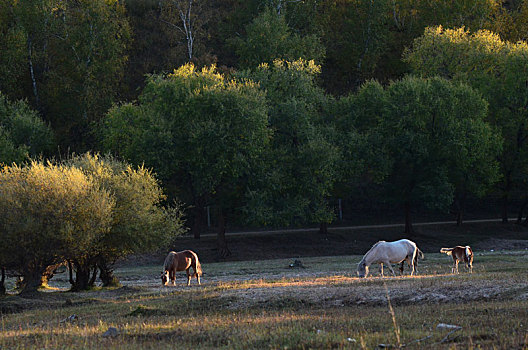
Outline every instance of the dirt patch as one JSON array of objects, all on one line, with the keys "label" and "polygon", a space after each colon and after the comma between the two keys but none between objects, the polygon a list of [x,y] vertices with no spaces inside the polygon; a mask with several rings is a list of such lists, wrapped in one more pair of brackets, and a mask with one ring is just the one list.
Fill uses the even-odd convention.
[{"label": "dirt patch", "polygon": [[[322,307],[351,306],[357,305],[378,306],[387,305],[387,291],[381,282],[371,285],[352,280],[341,286],[293,286],[274,288],[249,288],[242,290],[223,291],[222,296],[231,300],[229,304],[229,309],[242,309],[263,306],[270,308],[296,307],[301,304]],[[439,303],[463,303],[481,300],[517,299],[527,295],[523,294],[528,284],[514,286],[510,284],[498,285],[494,282],[482,281],[478,282],[472,281],[458,282],[454,288],[452,278],[447,278],[443,281],[437,282],[434,287],[420,287],[419,284],[423,282],[423,278],[419,280],[408,278],[405,282],[400,279],[399,284],[394,284],[388,287],[389,296],[393,305],[410,305],[420,303],[434,304]]]}]

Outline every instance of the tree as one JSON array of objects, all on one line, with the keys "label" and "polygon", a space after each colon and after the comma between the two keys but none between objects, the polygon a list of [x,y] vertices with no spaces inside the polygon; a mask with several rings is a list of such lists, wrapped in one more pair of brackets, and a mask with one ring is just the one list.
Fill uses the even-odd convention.
[{"label": "tree", "polygon": [[422,37],[415,40],[412,49],[406,52],[405,59],[410,64],[414,71],[424,76],[440,75],[447,78],[465,82],[480,92],[489,102],[488,121],[499,130],[504,140],[503,150],[499,158],[502,178],[499,184],[503,199],[502,219],[505,223],[508,219],[507,207],[513,193],[520,183],[515,180],[523,178],[519,173],[528,163],[527,150],[528,142],[528,88],[525,78],[528,74],[528,45],[524,42],[511,43],[501,40],[499,36],[488,31],[478,31],[472,34],[463,28],[450,30],[436,27],[427,29]]},{"label": "tree", "polygon": [[[159,75],[150,76],[137,105],[127,104],[113,108],[107,116],[102,132],[104,148],[114,152],[135,164],[144,163],[156,171],[173,196],[177,194],[182,201],[193,206],[195,220],[206,205],[215,205],[218,209],[219,221],[218,244],[220,257],[230,253],[225,240],[225,227],[228,214],[241,206],[243,195],[247,189],[248,179],[252,177],[255,164],[268,144],[270,133],[264,95],[253,82],[228,80],[216,72],[214,67],[204,68],[199,72],[192,64],[186,64],[167,76]],[[199,232],[195,232],[195,237],[199,238]]]},{"label": "tree", "polygon": [[336,146],[332,143],[335,132],[325,114],[330,98],[323,90],[316,85],[315,80],[321,68],[312,61],[297,60],[292,62],[277,60],[271,65],[263,64],[256,69],[240,72],[237,77],[254,80],[265,90],[270,118],[270,127],[275,131],[271,143],[271,149],[266,158],[264,183],[259,186],[259,191],[251,194],[253,203],[258,204],[251,206],[261,209],[253,212],[254,223],[271,225],[294,225],[322,223],[323,232],[326,223],[331,222],[334,216],[328,202],[336,176],[335,166],[339,155]]},{"label": "tree", "polygon": [[50,153],[54,142],[54,136],[49,126],[38,116],[37,112],[31,109],[26,102],[22,101],[10,102],[0,91],[0,163],[9,164],[15,162],[22,162],[32,157]]},{"label": "tree", "polygon": [[71,250],[67,258],[72,264],[76,271],[76,279],[71,281],[74,290],[81,290],[87,288],[94,284],[97,267],[100,271],[100,277],[103,282],[103,287],[118,283],[113,274],[113,266],[116,261],[130,254],[148,252],[168,245],[174,237],[184,232],[182,214],[178,205],[166,208],[162,206],[165,197],[157,180],[149,170],[142,166],[135,168],[110,156],[92,155],[88,153],[81,156],[73,157],[67,161],[68,165],[81,171],[95,182],[97,186],[111,194],[115,203],[112,213],[112,221],[108,230],[96,240],[84,246],[82,250]]},{"label": "tree", "polygon": [[390,47],[390,28],[391,2],[387,0],[350,0],[348,1],[324,1],[320,3],[317,17],[317,22],[323,34],[321,38],[325,46],[327,54],[323,70],[325,84],[330,91],[342,94],[351,89],[357,89],[365,79],[373,78],[385,54],[386,56]]},{"label": "tree", "polygon": [[[186,62],[193,62],[195,58],[196,40],[197,38],[201,39],[205,37],[203,27],[206,26],[208,21],[212,15],[211,10],[210,12],[206,1],[184,0],[164,0],[159,2],[160,9],[160,21],[167,26],[169,30],[175,32],[174,38],[179,38],[183,37],[186,49]],[[174,40],[179,42],[181,40]]]},{"label": "tree", "polygon": [[280,59],[292,61],[301,58],[318,62],[322,61],[325,50],[318,37],[312,34],[303,36],[292,32],[287,23],[284,14],[277,13],[267,6],[264,11],[249,24],[246,27],[246,34],[245,38],[241,38],[237,37],[230,40],[239,58],[239,66],[246,68],[254,68],[263,63],[271,64],[276,59]]},{"label": "tree", "polygon": [[100,237],[110,228],[113,208],[115,203],[108,192],[102,189],[91,179],[77,169],[54,164],[32,161],[28,166],[22,167],[15,165],[3,168],[0,172],[0,261],[2,265],[12,267],[23,276],[23,293],[33,293],[42,283],[42,277],[48,266],[61,262],[70,251],[82,251]]},{"label": "tree", "polygon": [[375,82],[366,83],[361,90],[369,90],[378,92],[369,95],[380,100],[371,101],[361,100],[382,108],[371,110],[378,126],[374,128],[374,132],[390,169],[386,180],[388,197],[394,201],[403,204],[405,212],[405,233],[413,235],[411,209],[420,203],[434,209],[446,208],[451,204],[456,189],[462,190],[467,186],[487,186],[487,181],[477,182],[471,172],[495,174],[496,166],[494,162],[497,140],[489,126],[484,121],[486,114],[486,103],[476,91],[463,84],[453,84],[446,80],[439,78],[424,79],[415,77],[407,77],[399,81],[394,82],[384,90]]},{"label": "tree", "polygon": [[6,36],[0,40],[1,50],[0,63],[7,65],[8,69],[0,68],[0,73],[7,72],[0,79],[0,90],[12,98],[25,97],[43,116],[53,127],[60,145],[67,149],[81,150],[93,147],[90,128],[107,110],[117,95],[127,57],[125,51],[130,39],[130,33],[123,6],[119,0],[85,0],[77,1],[39,0],[17,1],[9,0],[1,6],[7,9],[8,16],[1,15],[7,23],[0,24],[0,32]]},{"label": "tree", "polygon": [[125,14],[125,9],[119,0],[82,0],[62,2],[54,11],[52,39],[49,43],[51,69],[46,74],[46,99],[49,119],[60,137],[61,144],[78,151],[85,151],[94,147],[95,143],[92,136],[92,124],[99,121],[117,97],[127,59],[126,52],[130,39],[130,30]]}]

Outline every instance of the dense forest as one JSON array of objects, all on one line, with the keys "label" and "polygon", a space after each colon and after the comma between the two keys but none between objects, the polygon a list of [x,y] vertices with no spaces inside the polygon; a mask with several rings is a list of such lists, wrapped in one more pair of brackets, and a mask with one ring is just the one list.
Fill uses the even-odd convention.
[{"label": "dense forest", "polygon": [[[323,234],[336,217],[335,200],[356,201],[366,198],[380,206],[388,203],[401,209],[408,236],[413,236],[412,210],[453,211],[461,225],[468,199],[501,198],[504,222],[514,201],[521,222],[528,197],[528,1],[474,0],[87,0],[5,0],[0,3],[0,162],[5,164],[0,185],[2,250],[13,246],[22,233],[48,232],[60,251],[48,254],[48,260],[19,262],[21,257],[3,253],[0,265],[17,267],[32,284],[47,268],[64,258],[76,265],[77,277],[71,283],[81,289],[90,284],[90,268],[99,267],[111,281],[111,265],[119,257],[169,239],[167,235],[183,232],[183,220],[197,239],[207,221],[206,208],[214,214],[220,256],[231,254],[225,240],[226,226],[281,226],[320,225]],[[132,233],[138,237],[126,248],[117,242]],[[90,248],[81,257],[71,242]],[[110,257],[100,246],[103,241],[114,249]],[[142,237],[141,230],[156,232],[155,238]],[[63,204],[85,202],[83,210]],[[83,224],[97,216],[97,224]],[[51,225],[62,225],[59,231],[50,230]],[[38,185],[43,183],[50,185],[46,192]],[[29,239],[26,250],[37,244]],[[35,216],[30,223],[19,218]]]}]

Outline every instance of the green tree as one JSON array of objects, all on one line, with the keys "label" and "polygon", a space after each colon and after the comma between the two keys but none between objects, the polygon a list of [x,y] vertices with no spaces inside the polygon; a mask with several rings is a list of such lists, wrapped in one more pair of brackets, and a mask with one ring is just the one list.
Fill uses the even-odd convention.
[{"label": "green tree", "polygon": [[267,6],[264,11],[249,24],[246,27],[246,34],[245,38],[236,37],[230,40],[239,58],[239,66],[247,68],[253,68],[262,63],[267,63],[271,64],[275,59],[282,59],[292,61],[301,58],[318,62],[322,61],[325,50],[318,37],[313,34],[302,36],[296,33],[292,32],[288,25],[284,14],[278,13]]},{"label": "green tree", "polygon": [[25,97],[43,116],[53,127],[60,145],[67,149],[80,150],[93,147],[90,126],[104,114],[118,94],[118,88],[122,79],[124,66],[127,59],[125,51],[130,40],[130,32],[123,5],[117,0],[83,0],[79,1],[37,0],[20,1],[8,0],[0,6],[7,11],[0,16],[0,33],[4,34],[0,39],[0,73],[4,73],[0,79],[0,89],[11,98]]},{"label": "green tree", "polygon": [[[218,243],[220,257],[229,254],[225,238],[226,216],[242,206],[240,201],[254,172],[254,167],[269,142],[270,133],[264,95],[255,84],[249,81],[241,82],[226,79],[215,71],[215,67],[205,68],[198,72],[192,64],[186,64],[167,76],[157,75],[150,76],[137,105],[127,104],[113,108],[108,114],[102,131],[104,148],[114,152],[136,164],[144,163],[156,171],[173,196],[177,195],[182,201],[193,206],[195,221],[207,204],[218,207],[219,222]],[[195,231],[195,237],[199,238],[199,232]]]},{"label": "green tree", "polygon": [[374,77],[384,56],[389,53],[391,34],[391,0],[344,0],[342,1],[324,1],[320,3],[316,18],[322,34],[321,38],[326,48],[327,55],[323,70],[325,84],[330,91],[341,94],[348,90],[358,88],[364,80]]},{"label": "green tree", "polygon": [[30,108],[26,102],[22,101],[10,102],[0,91],[0,163],[9,164],[13,162],[21,162],[27,160],[31,157],[49,153],[52,148],[54,140],[53,134],[49,126],[45,124],[35,111]]},{"label": "green tree", "polygon": [[109,193],[101,188],[91,179],[77,169],[54,164],[34,161],[23,168],[15,165],[3,168],[0,172],[0,262],[5,266],[10,266],[23,276],[23,293],[34,292],[43,283],[42,276],[48,267],[60,262],[72,251],[81,251],[104,234],[110,228],[113,208],[115,204]]},{"label": "green tree", "polygon": [[118,283],[113,274],[113,264],[119,259],[133,253],[143,253],[166,246],[176,236],[184,232],[182,214],[178,205],[167,208],[162,207],[165,198],[159,183],[150,170],[142,166],[135,168],[110,156],[92,155],[88,153],[80,156],[74,157],[67,161],[68,166],[79,169],[96,183],[99,188],[103,189],[112,195],[115,205],[112,211],[112,221],[108,230],[96,240],[85,246],[81,249],[71,250],[67,258],[74,266],[76,273],[76,278],[71,280],[74,290],[81,290],[90,287],[95,281],[97,266],[100,271],[100,277],[103,282],[103,287]]},{"label": "green tree", "polygon": [[265,90],[270,118],[270,126],[274,132],[265,167],[267,176],[259,191],[252,193],[252,200],[260,210],[252,213],[256,223],[272,225],[295,225],[321,223],[324,233],[325,225],[333,220],[333,212],[329,205],[328,200],[331,195],[336,175],[335,167],[339,154],[333,142],[335,132],[325,113],[331,100],[315,82],[315,78],[320,72],[320,66],[315,65],[313,61],[296,60],[292,62],[277,60],[271,65],[263,64],[253,70],[238,73],[239,78],[251,79],[259,83],[260,87]]},{"label": "green tree", "polygon": [[[373,111],[377,126],[373,130],[390,169],[386,180],[388,196],[394,201],[403,205],[405,212],[405,233],[413,235],[411,211],[414,206],[421,204],[433,209],[446,209],[453,201],[455,191],[469,190],[471,185],[478,189],[487,187],[490,181],[497,178],[494,157],[500,144],[490,128],[484,121],[486,114],[486,103],[478,93],[466,85],[449,83],[446,79],[436,78],[425,79],[414,77],[407,77],[383,89],[375,81],[367,84],[361,88],[377,92],[369,95],[380,100],[364,101],[382,107]],[[491,179],[483,179],[476,174],[489,174]]]},{"label": "green tree", "polygon": [[61,145],[80,151],[91,149],[95,146],[90,129],[93,123],[99,121],[117,96],[127,59],[126,52],[130,39],[130,29],[125,14],[125,9],[119,0],[82,0],[61,2],[54,11],[53,24],[53,34],[49,43],[50,59],[50,68],[46,74],[46,89],[45,94],[48,118],[59,136]]},{"label": "green tree", "polygon": [[422,37],[415,40],[412,49],[406,52],[405,59],[417,73],[426,76],[438,75],[466,83],[479,91],[489,102],[488,121],[499,130],[504,141],[503,150],[499,158],[502,176],[502,181],[499,183],[503,198],[502,218],[505,223],[508,219],[507,207],[512,194],[520,184],[517,180],[522,178],[520,174],[528,162],[527,152],[528,130],[528,88],[525,78],[528,74],[528,45],[524,42],[511,43],[501,40],[499,36],[488,31],[478,31],[472,34],[462,28],[453,30],[436,27],[427,29]]}]

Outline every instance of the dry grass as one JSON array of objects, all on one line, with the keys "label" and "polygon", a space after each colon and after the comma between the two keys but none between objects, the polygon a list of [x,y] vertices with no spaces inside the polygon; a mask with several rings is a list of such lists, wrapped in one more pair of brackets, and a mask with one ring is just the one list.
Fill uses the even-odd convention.
[{"label": "dry grass", "polygon": [[[306,269],[288,269],[289,260],[204,264],[204,286],[185,287],[183,274],[177,281],[177,287],[160,287],[158,266],[131,267],[117,271],[125,284],[123,288],[79,293],[55,292],[43,293],[39,299],[22,299],[13,295],[0,300],[0,308],[14,312],[2,314],[0,322],[0,349],[48,348],[53,349],[156,349],[164,347],[183,349],[289,349],[328,348],[372,349],[381,344],[408,344],[407,348],[467,349],[471,348],[528,349],[528,282],[526,267],[528,251],[487,254],[476,256],[474,273],[469,276],[461,266],[461,275],[449,275],[450,262],[445,255],[428,254],[426,261],[420,261],[420,276],[358,279],[353,275],[358,256],[308,258],[302,259]],[[463,327],[442,343],[448,331],[435,329],[438,323],[454,324]],[[120,333],[115,339],[101,336],[109,327],[116,327]],[[78,316],[78,320],[60,322],[74,314]],[[390,296],[393,314],[387,305],[387,292]],[[423,338],[423,342],[410,343]]]}]

